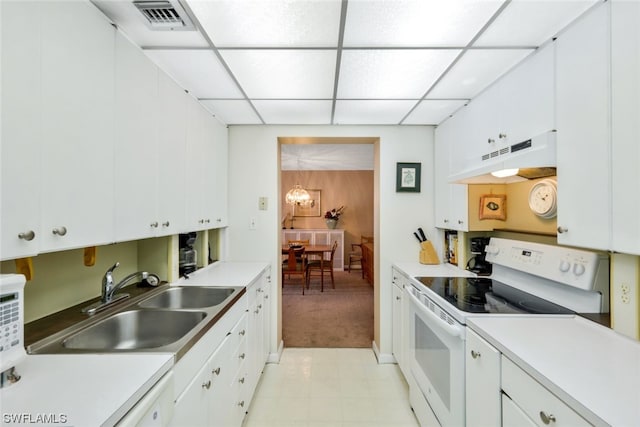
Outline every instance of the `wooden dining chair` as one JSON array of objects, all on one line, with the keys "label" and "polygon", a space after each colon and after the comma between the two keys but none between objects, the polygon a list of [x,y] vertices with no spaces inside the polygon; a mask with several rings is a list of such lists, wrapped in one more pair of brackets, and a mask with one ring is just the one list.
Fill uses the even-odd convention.
[{"label": "wooden dining chair", "polygon": [[305,290],[307,270],[307,260],[304,256],[305,248],[301,248],[289,248],[287,257],[282,266],[282,285],[284,288],[285,280],[285,274],[290,280],[292,275],[295,276],[300,276],[303,296]]},{"label": "wooden dining chair", "polygon": [[352,265],[360,265],[360,268],[363,279],[364,277],[364,269],[362,265],[362,244],[366,243],[373,242],[373,237],[365,236],[361,236],[361,243],[351,243],[352,250],[349,254],[348,265],[348,272],[351,272]]},{"label": "wooden dining chair", "polygon": [[324,277],[325,273],[329,273],[333,289],[335,289],[335,284],[333,270],[333,265],[334,257],[336,250],[338,246],[338,242],[334,241],[331,251],[330,260],[313,260],[308,262],[307,267],[307,273],[306,277],[307,289],[310,285],[310,280],[312,275],[319,275],[321,282],[321,292],[323,292],[324,282]]}]

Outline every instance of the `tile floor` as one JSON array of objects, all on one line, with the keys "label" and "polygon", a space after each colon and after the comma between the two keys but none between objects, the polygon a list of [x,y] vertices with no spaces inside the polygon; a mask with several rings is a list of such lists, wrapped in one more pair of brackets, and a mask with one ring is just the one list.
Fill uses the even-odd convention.
[{"label": "tile floor", "polygon": [[393,426],[402,427],[419,426],[409,405],[407,385],[397,365],[393,364],[378,365],[372,349],[366,349],[285,348],[279,364],[267,364],[246,417],[244,427],[277,427],[304,426],[308,427]]}]

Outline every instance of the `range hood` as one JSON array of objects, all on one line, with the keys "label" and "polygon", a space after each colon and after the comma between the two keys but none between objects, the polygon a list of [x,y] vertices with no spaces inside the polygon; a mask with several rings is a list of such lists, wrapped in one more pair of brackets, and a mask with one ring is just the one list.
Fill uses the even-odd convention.
[{"label": "range hood", "polygon": [[[493,149],[479,156],[467,159],[462,171],[449,176],[449,182],[463,184],[487,184],[498,183],[503,184],[556,175],[556,131],[554,130],[511,145]],[[507,169],[519,169],[516,175],[500,178],[495,176],[490,173]]]}]

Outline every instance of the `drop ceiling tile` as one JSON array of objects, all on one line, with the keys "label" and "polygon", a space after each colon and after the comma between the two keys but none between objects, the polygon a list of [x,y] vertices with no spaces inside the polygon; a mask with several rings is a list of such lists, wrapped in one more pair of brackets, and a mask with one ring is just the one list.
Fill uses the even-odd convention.
[{"label": "drop ceiling tile", "polygon": [[338,42],[341,5],[340,0],[306,1],[271,1],[237,0],[195,1],[188,0],[188,4],[214,43],[218,47],[336,47]]},{"label": "drop ceiling tile", "polygon": [[403,122],[403,124],[416,125],[436,125],[440,123],[469,101],[467,100],[423,100],[420,103]]},{"label": "drop ceiling tile", "polygon": [[259,113],[267,124],[330,124],[332,103],[330,100],[255,100],[253,103]]},{"label": "drop ceiling tile", "polygon": [[592,0],[573,0],[539,1],[513,0],[492,24],[474,44],[474,46],[538,46],[549,40],[576,18],[598,1]]},{"label": "drop ceiling tile", "polygon": [[220,120],[228,125],[253,124],[262,124],[262,122],[247,100],[200,100],[200,103]]},{"label": "drop ceiling tile", "polygon": [[385,46],[389,47],[408,46],[414,47],[423,46],[466,46],[503,3],[503,0],[429,0],[407,0],[399,1],[377,0],[349,1],[348,6],[344,39],[344,46]]},{"label": "drop ceiling tile", "polygon": [[136,45],[144,47],[160,46],[169,47],[183,46],[194,47],[208,47],[207,41],[199,31],[154,31],[149,29],[146,23],[146,19],[134,5],[132,1],[91,0],[110,20],[117,24],[118,28],[130,38]]},{"label": "drop ceiling tile", "polygon": [[533,49],[478,49],[467,51],[445,76],[428,95],[429,98],[472,98],[531,53]]},{"label": "drop ceiling tile", "polygon": [[221,54],[231,71],[250,98],[287,99],[296,99],[307,98],[324,99],[331,98],[333,94],[336,54],[335,50],[220,50]]},{"label": "drop ceiling tile", "polygon": [[187,90],[197,98],[243,98],[242,94],[214,53],[210,50],[145,50],[145,52],[158,66],[175,79],[177,83]]},{"label": "drop ceiling tile", "polygon": [[447,49],[440,50],[344,50],[342,54],[337,98],[358,98],[362,99],[391,98],[399,99],[406,98],[419,100],[456,57],[461,50]]},{"label": "drop ceiling tile", "polygon": [[370,124],[377,125],[398,124],[411,108],[415,105],[416,101],[408,100],[337,100],[334,119],[334,124]]}]

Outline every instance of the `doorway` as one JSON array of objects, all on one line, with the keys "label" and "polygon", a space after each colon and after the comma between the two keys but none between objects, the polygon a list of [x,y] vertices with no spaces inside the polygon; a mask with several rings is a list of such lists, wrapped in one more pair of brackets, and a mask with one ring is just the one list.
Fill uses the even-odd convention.
[{"label": "doorway", "polygon": [[[284,245],[293,233],[312,237],[315,232],[326,235],[325,212],[345,207],[336,228],[332,233],[333,239],[340,241],[340,249],[335,256],[334,287],[326,274],[323,292],[317,278],[313,277],[303,297],[299,282],[285,280],[281,289],[280,302],[281,336],[286,347],[371,347],[374,337],[377,308],[376,285],[365,280],[359,263],[353,263],[351,272],[347,271],[350,252],[359,250],[351,245],[360,243],[361,236],[375,236],[377,220],[377,166],[378,138],[279,138],[279,152],[280,214],[282,230],[279,243]],[[319,199],[319,205],[310,210],[298,210],[284,202],[284,195],[294,184],[299,184]]]}]

